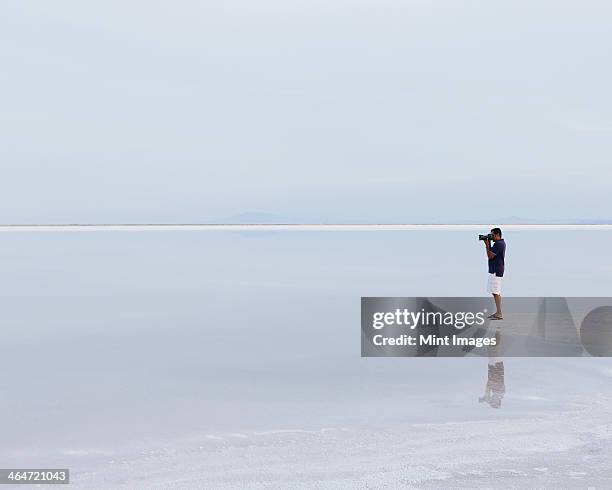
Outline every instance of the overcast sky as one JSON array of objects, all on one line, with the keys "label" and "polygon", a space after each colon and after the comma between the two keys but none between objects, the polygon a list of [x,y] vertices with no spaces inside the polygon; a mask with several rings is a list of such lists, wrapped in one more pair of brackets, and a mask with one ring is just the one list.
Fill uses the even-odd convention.
[{"label": "overcast sky", "polygon": [[517,216],[539,219],[612,218],[612,98],[612,3],[608,1],[465,1],[317,0],[109,1],[3,1],[0,18],[0,223],[101,222],[205,222],[247,212],[272,213],[303,221],[444,221]]}]

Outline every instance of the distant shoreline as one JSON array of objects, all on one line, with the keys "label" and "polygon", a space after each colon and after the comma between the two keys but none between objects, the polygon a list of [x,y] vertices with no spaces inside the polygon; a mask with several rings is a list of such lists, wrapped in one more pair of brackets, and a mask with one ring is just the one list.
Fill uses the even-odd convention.
[{"label": "distant shoreline", "polygon": [[[231,224],[217,223],[204,224],[196,223],[187,223],[179,224],[167,223],[93,224],[10,224],[0,225],[0,232],[19,231],[147,231],[176,230],[261,231],[353,231],[384,230],[388,231],[419,230],[486,230],[494,223],[480,224],[343,224],[328,224],[324,223],[312,224],[297,224],[281,223],[275,224],[265,223],[245,224],[235,223]],[[612,230],[612,224],[577,224],[573,223],[561,224],[544,223],[540,224],[501,224],[494,224],[506,230],[535,230],[539,229],[554,230]]]}]

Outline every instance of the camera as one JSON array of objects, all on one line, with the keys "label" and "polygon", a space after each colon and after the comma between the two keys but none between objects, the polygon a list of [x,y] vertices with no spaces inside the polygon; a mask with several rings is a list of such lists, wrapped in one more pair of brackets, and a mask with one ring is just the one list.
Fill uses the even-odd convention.
[{"label": "camera", "polygon": [[483,235],[479,235],[479,236],[478,240],[485,241],[491,241],[493,238],[493,236],[490,232],[489,234]]}]

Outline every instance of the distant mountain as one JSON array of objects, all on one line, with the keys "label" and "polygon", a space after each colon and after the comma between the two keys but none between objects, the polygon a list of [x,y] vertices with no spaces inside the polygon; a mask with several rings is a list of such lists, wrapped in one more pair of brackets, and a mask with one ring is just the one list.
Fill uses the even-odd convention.
[{"label": "distant mountain", "polygon": [[221,220],[220,223],[227,224],[297,224],[296,220],[283,216],[271,213],[259,212],[247,212],[230,216]]},{"label": "distant mountain", "polygon": [[612,224],[612,219],[549,219],[527,218],[518,216],[496,217],[487,217],[479,219],[425,220],[412,219],[400,220],[381,220],[337,219],[320,218],[308,219],[299,219],[267,212],[253,212],[249,211],[223,218],[214,222],[222,224],[444,224],[493,225],[497,224],[530,225],[544,224],[548,225],[575,224]]},{"label": "distant mountain", "polygon": [[553,225],[558,224],[612,224],[612,219],[569,219],[571,218],[549,219],[525,218],[514,216],[510,216],[512,217],[500,218],[499,217],[497,222],[505,224],[549,224]]}]

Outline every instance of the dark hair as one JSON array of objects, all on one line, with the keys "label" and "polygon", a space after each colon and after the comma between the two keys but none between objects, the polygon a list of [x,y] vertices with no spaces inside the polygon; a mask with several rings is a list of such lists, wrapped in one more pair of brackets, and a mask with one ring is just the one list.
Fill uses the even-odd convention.
[{"label": "dark hair", "polygon": [[502,232],[500,228],[493,228],[492,230],[491,228],[491,233],[493,234],[500,235],[498,236],[502,237]]}]

